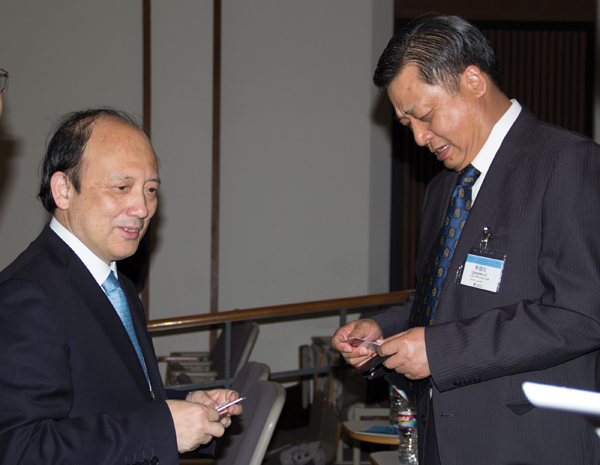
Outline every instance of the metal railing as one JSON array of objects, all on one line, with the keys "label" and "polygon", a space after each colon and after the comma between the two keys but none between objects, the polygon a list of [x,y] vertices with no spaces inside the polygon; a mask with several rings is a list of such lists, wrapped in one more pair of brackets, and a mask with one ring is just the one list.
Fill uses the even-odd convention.
[{"label": "metal railing", "polygon": [[[256,320],[280,317],[310,318],[316,314],[330,312],[339,313],[341,327],[346,324],[348,312],[356,312],[370,307],[402,303],[414,291],[408,290],[391,293],[334,299],[284,305],[220,312],[153,320],[147,322],[148,331],[152,334],[169,331],[186,330],[217,324],[224,324],[225,338],[225,379],[202,384],[171,387],[175,389],[186,389],[209,388],[217,386],[230,386],[232,381],[231,370],[231,327],[233,322],[243,320]],[[270,374],[272,379],[285,379],[330,371],[333,367],[320,367],[280,372]]]}]

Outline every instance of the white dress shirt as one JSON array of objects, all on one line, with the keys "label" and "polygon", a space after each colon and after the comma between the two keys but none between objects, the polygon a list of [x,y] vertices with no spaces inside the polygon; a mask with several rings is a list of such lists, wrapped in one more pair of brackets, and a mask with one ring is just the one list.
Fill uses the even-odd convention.
[{"label": "white dress shirt", "polygon": [[521,112],[522,107],[514,98],[510,107],[498,122],[494,126],[487,140],[482,148],[471,164],[481,173],[472,188],[472,203],[474,203],[479,190],[492,163],[498,150],[507,134]]},{"label": "white dress shirt", "polygon": [[118,279],[117,269],[115,260],[108,265],[98,257],[71,232],[66,228],[54,217],[53,217],[50,223],[50,228],[71,248],[84,264],[101,287],[112,270]]}]

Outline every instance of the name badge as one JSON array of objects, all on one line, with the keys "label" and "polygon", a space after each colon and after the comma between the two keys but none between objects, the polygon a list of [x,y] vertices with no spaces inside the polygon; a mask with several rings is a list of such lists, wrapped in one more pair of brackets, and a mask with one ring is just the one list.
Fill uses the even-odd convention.
[{"label": "name badge", "polygon": [[489,251],[488,248],[492,233],[488,227],[484,227],[481,236],[480,248],[473,248],[467,256],[465,263],[462,268],[462,273],[460,279],[460,284],[495,293],[499,291],[506,256],[500,253]]},{"label": "name badge", "polygon": [[495,293],[499,291],[504,264],[504,259],[495,258],[479,255],[475,253],[471,253],[467,257],[462,273],[461,284]]}]

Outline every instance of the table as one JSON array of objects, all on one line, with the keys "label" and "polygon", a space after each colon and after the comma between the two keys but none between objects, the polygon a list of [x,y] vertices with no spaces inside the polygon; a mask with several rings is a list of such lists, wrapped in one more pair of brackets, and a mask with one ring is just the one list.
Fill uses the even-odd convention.
[{"label": "table", "polygon": [[373,465],[398,465],[399,461],[398,450],[394,450],[392,451],[381,451],[370,454],[369,459]]},{"label": "table", "polygon": [[[399,442],[399,436],[365,434],[363,431],[371,426],[385,426],[389,425],[389,421],[383,420],[359,420],[355,421],[347,421],[342,424],[344,431],[353,439],[357,441],[398,446]],[[360,446],[355,444],[353,447],[353,465],[360,465]],[[397,451],[395,451],[396,457],[396,464],[397,462]]]}]

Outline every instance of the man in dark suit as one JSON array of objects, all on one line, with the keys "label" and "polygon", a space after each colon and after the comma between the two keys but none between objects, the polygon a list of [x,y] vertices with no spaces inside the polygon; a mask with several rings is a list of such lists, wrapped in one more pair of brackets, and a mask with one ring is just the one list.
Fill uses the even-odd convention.
[{"label": "man in dark suit", "polygon": [[[342,341],[354,337],[383,341],[378,355],[389,356],[384,366],[406,376],[417,403],[420,464],[529,464],[600,463],[600,442],[592,426],[581,416],[534,408],[525,398],[521,383],[531,381],[597,391],[600,385],[597,374],[600,361],[600,210],[600,151],[597,145],[585,137],[539,121],[529,111],[502,94],[500,67],[487,41],[474,26],[454,16],[419,20],[392,39],[379,60],[374,80],[378,88],[386,90],[400,123],[411,127],[416,143],[427,147],[447,169],[434,178],[427,190],[417,260],[418,280],[416,292],[405,304],[373,318],[354,321],[336,331],[332,342],[352,365],[361,365],[371,356],[365,348],[354,348]],[[456,226],[444,227],[446,212],[463,219]],[[463,173],[472,173],[470,182],[456,183]],[[459,213],[456,206],[461,196],[465,202]]]},{"label": "man in dark suit", "polygon": [[[165,390],[158,369],[151,339],[145,327],[144,313],[131,281],[117,272],[115,262],[130,256],[135,252],[156,210],[160,183],[157,160],[149,140],[127,115],[109,110],[91,110],[68,115],[52,137],[45,156],[39,198],[53,217],[36,240],[0,275],[0,464],[80,463],[103,464],[179,464],[179,452],[191,451],[221,435],[232,420],[227,415],[220,417],[214,406],[239,397],[233,390],[182,392]],[[236,405],[228,409],[229,414],[239,414],[242,408]]]}]

